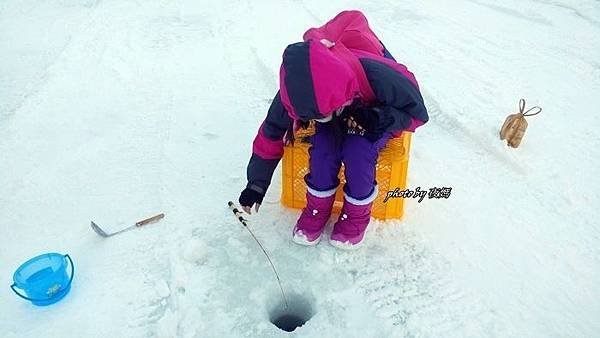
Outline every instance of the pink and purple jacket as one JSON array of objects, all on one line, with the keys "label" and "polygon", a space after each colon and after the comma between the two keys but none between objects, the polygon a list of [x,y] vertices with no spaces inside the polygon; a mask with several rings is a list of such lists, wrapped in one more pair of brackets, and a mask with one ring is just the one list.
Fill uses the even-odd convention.
[{"label": "pink and purple jacket", "polygon": [[[247,168],[248,188],[264,194],[269,186],[276,167],[283,154],[285,135],[294,121],[316,119],[326,117],[349,101],[369,97],[365,93],[365,85],[349,63],[317,40],[309,40],[289,45],[283,53],[283,60],[280,70],[280,88],[273,101],[253,143],[253,152]],[[399,135],[403,130],[412,131],[428,121],[428,115],[415,77],[404,65],[397,63],[388,51],[383,47],[382,56],[358,50],[347,48],[359,62],[353,66],[359,65],[363,70],[375,100],[366,103],[369,107],[385,110],[395,121],[387,130]]]}]

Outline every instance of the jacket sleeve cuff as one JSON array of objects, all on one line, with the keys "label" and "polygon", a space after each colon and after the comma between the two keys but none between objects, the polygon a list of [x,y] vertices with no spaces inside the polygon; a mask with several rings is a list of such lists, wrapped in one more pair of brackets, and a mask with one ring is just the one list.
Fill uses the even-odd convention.
[{"label": "jacket sleeve cuff", "polygon": [[248,183],[246,187],[247,188],[256,192],[260,193],[260,194],[264,195],[266,194],[266,190],[263,188],[255,184],[249,183]]}]

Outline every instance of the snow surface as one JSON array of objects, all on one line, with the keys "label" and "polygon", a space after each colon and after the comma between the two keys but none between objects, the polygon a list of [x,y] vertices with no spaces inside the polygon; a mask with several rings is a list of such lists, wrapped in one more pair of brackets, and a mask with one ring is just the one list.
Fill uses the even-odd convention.
[{"label": "snow surface", "polygon": [[[259,214],[250,216],[251,226],[272,257],[290,299],[314,317],[291,335],[298,337],[587,337],[600,336],[600,226],[598,222],[600,149],[598,110],[600,103],[600,3],[596,1],[537,0],[403,1],[138,1],[14,0],[0,2],[0,280],[0,336],[5,337],[282,337],[288,335],[268,322],[281,302],[279,288],[263,254],[226,207],[227,200],[236,200],[245,183],[245,169],[254,135],[277,88],[277,69],[284,46],[299,40],[304,29],[321,24],[342,9],[359,8],[366,13],[374,29],[398,60],[408,65],[419,79],[432,120],[413,137],[409,179],[410,188],[453,187],[448,200],[408,200],[403,221],[373,222],[365,247],[356,252],[342,252],[323,242],[316,247],[301,247],[290,242],[291,229],[300,211],[283,208],[278,201],[280,184],[278,175]],[[72,254],[77,269],[72,291],[63,301],[49,307],[36,307],[14,296],[9,287],[13,271],[26,259],[47,251]],[[530,126],[520,149],[511,149],[498,139],[498,130],[506,115],[515,111],[519,97],[544,107],[542,114],[529,119]],[[163,221],[104,240],[89,229],[90,219],[112,231],[160,211],[167,215]]]}]

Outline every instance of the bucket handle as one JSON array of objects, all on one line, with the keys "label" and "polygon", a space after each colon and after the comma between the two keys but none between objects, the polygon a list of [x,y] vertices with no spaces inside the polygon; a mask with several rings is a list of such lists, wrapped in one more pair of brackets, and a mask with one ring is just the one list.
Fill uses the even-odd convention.
[{"label": "bucket handle", "polygon": [[[10,287],[13,291],[16,294],[20,297],[29,301],[36,302],[46,301],[49,299],[33,299],[25,296],[18,292],[15,288],[16,284],[14,282]],[[62,289],[64,289],[70,286],[72,282],[74,275],[74,265],[72,260],[68,253],[63,257],[68,258],[71,266],[71,275],[68,284]]]}]

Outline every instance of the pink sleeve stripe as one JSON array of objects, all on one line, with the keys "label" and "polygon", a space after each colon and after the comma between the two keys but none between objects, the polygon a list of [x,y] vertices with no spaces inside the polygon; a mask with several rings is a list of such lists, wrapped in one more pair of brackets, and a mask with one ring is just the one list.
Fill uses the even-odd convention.
[{"label": "pink sleeve stripe", "polygon": [[264,121],[260,128],[258,133],[253,142],[253,153],[259,156],[264,159],[278,159],[282,158],[284,150],[284,145],[283,140],[271,140],[266,137],[263,131]]},{"label": "pink sleeve stripe", "polygon": [[422,121],[411,117],[411,123],[405,130],[412,132],[415,132],[416,128],[417,128],[423,125],[425,123]]},{"label": "pink sleeve stripe", "polygon": [[392,133],[394,138],[397,138],[401,136],[404,131],[415,132],[416,128],[420,127],[421,126],[426,123],[422,121],[411,117],[411,124],[403,130],[396,131]]}]

